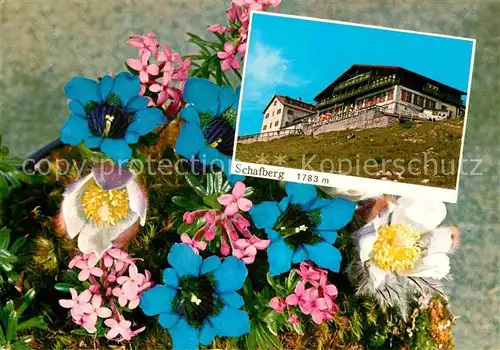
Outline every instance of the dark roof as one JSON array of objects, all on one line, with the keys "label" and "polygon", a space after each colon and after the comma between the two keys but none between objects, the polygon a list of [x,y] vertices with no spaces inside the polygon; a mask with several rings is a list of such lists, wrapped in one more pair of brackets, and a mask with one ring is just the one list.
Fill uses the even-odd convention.
[{"label": "dark roof", "polygon": [[265,106],[264,113],[267,110],[274,99],[277,98],[282,104],[293,107],[293,108],[300,109],[307,112],[312,112],[316,110],[315,106],[297,99],[282,95],[274,95],[272,99],[271,99],[266,107]]},{"label": "dark roof", "polygon": [[466,94],[466,92],[460,90],[447,85],[424,76],[415,72],[406,69],[400,66],[393,66],[375,65],[357,64],[353,64],[330,84],[314,97],[315,102],[316,101],[320,100],[320,96],[326,92],[344,79],[352,70],[356,68],[367,69],[383,69],[395,71],[399,70],[409,72],[424,78],[435,84],[438,84],[461,93],[462,94]]}]

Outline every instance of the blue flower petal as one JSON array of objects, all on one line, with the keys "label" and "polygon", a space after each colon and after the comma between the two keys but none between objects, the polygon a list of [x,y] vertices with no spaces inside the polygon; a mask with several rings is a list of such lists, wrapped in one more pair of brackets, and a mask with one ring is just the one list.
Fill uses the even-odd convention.
[{"label": "blue flower petal", "polygon": [[229,292],[227,293],[220,293],[219,295],[225,304],[226,304],[237,309],[241,308],[244,305],[244,301],[241,295],[235,292]]},{"label": "blue flower petal", "polygon": [[200,151],[205,145],[205,138],[199,126],[190,123],[186,123],[181,127],[176,143],[175,148],[175,152],[182,156],[182,157],[190,159],[197,155]]},{"label": "blue flower petal", "polygon": [[356,207],[356,203],[344,198],[339,197],[331,199],[329,204],[321,209],[321,224],[317,226],[317,230],[328,230],[335,231],[347,225],[351,220],[353,216]]},{"label": "blue flower petal", "polygon": [[101,145],[103,141],[103,138],[99,136],[89,136],[84,140],[85,146],[91,149],[100,148]]},{"label": "blue flower petal", "polygon": [[146,97],[142,96],[136,96],[132,98],[131,98],[128,103],[125,109],[129,112],[135,112],[139,110],[146,109],[148,105],[149,101]]},{"label": "blue flower petal", "polygon": [[255,226],[260,229],[267,228],[271,228],[275,225],[277,220],[281,215],[281,211],[279,207],[277,202],[265,201],[267,202],[262,202],[256,205],[253,205],[249,212]]},{"label": "blue flower petal", "polygon": [[179,286],[179,277],[175,269],[173,268],[168,268],[163,271],[163,283],[168,286],[176,290]]},{"label": "blue flower petal", "polygon": [[283,197],[279,203],[279,209],[280,209],[282,213],[284,213],[288,207],[290,203],[290,200],[291,198],[287,196],[288,197]]},{"label": "blue flower petal", "polygon": [[201,265],[201,267],[200,274],[204,275],[209,273],[215,270],[221,266],[221,262],[219,257],[215,256],[211,256],[205,259],[204,259]]},{"label": "blue flower petal", "polygon": [[64,87],[65,95],[70,99],[76,100],[84,106],[91,101],[97,102],[97,103],[101,102],[101,98],[98,89],[98,84],[96,81],[86,78],[78,76],[74,76]]},{"label": "blue flower petal", "polygon": [[173,348],[175,350],[189,350],[198,349],[198,331],[187,323],[187,321],[182,317],[173,327],[168,330],[172,338]]},{"label": "blue flower petal", "polygon": [[268,259],[270,267],[269,272],[271,276],[275,276],[281,274],[290,270],[293,251],[283,240],[276,240],[270,244],[267,251],[268,255]]},{"label": "blue flower petal", "polygon": [[180,115],[184,120],[188,123],[194,124],[198,126],[200,125],[200,121],[198,111],[193,107],[195,106],[189,105],[187,106],[181,110]]},{"label": "blue flower petal", "polygon": [[201,256],[194,253],[192,249],[189,245],[176,243],[171,249],[168,255],[168,261],[176,270],[180,278],[186,275],[195,276],[199,276],[200,268],[202,261]]},{"label": "blue flower petal", "polygon": [[140,301],[140,306],[143,311],[146,315],[151,316],[157,315],[163,313],[167,313],[171,312],[171,305],[173,300],[177,294],[177,290],[175,290],[167,286],[161,285],[157,285],[150,289],[149,289],[142,294]]},{"label": "blue flower petal", "polygon": [[69,103],[69,107],[72,113],[82,118],[86,118],[87,115],[84,107],[79,101],[75,100],[71,100]]},{"label": "blue flower petal", "polygon": [[309,255],[305,249],[301,246],[299,246],[295,251],[293,254],[292,259],[292,263],[297,264],[301,262],[309,259]]},{"label": "blue flower petal", "polygon": [[158,108],[147,108],[139,110],[135,114],[135,119],[130,125],[127,129],[128,132],[134,132],[140,135],[145,135],[166,123],[165,117],[162,111]]},{"label": "blue flower petal", "polygon": [[207,79],[194,77],[187,80],[183,92],[183,97],[185,102],[193,104],[196,110],[203,113],[209,111],[214,115],[217,115],[219,108],[219,93],[220,87]]},{"label": "blue flower petal", "polygon": [[61,132],[61,141],[66,144],[69,144],[73,146],[76,146],[86,138],[92,136],[92,135],[89,129],[87,120],[79,117],[75,115],[71,115],[67,120],[63,126]]},{"label": "blue flower petal", "polygon": [[217,329],[211,325],[208,319],[206,319],[203,323],[200,329],[199,338],[199,340],[200,344],[205,345],[205,346],[211,344],[217,334]]},{"label": "blue flower petal", "polygon": [[167,329],[174,327],[176,324],[180,319],[181,318],[179,314],[175,313],[161,313],[158,320],[160,325],[164,328]]},{"label": "blue flower petal", "polygon": [[127,164],[132,155],[132,150],[124,139],[115,139],[105,138],[101,145],[101,151],[103,152],[120,166],[122,167]]},{"label": "blue flower petal", "polygon": [[303,244],[309,255],[309,260],[313,261],[317,265],[323,268],[329,269],[334,272],[338,272],[340,268],[340,264],[342,259],[340,251],[329,243],[323,241],[312,245],[310,244]]},{"label": "blue flower petal", "polygon": [[126,107],[132,98],[139,95],[140,89],[140,83],[139,78],[127,72],[122,72],[117,75],[114,80],[115,80],[111,93],[117,94],[120,98],[121,103],[122,107]]},{"label": "blue flower petal", "polygon": [[227,181],[232,185],[239,181],[244,181],[245,179],[245,177],[241,175],[235,174],[228,174],[230,173],[226,174]]},{"label": "blue flower petal", "polygon": [[318,209],[320,209],[329,205],[330,203],[330,199],[322,198],[318,198],[318,199],[310,204],[309,209],[310,211]]},{"label": "blue flower petal", "polygon": [[232,107],[236,99],[235,91],[233,89],[230,85],[226,85],[226,86],[220,88],[219,93],[219,109],[217,114],[221,114],[231,107]]},{"label": "blue flower petal", "polygon": [[229,306],[225,306],[220,313],[214,316],[210,316],[209,318],[212,323],[217,330],[218,336],[239,337],[250,332],[250,324],[248,316],[246,312],[242,310],[238,310]]},{"label": "blue flower petal", "polygon": [[304,184],[300,183],[287,182],[285,186],[286,191],[290,199],[290,203],[300,205],[304,210],[308,210],[308,204],[309,204],[316,200],[317,196],[316,187],[313,185]]},{"label": "blue flower petal", "polygon": [[140,136],[138,133],[134,132],[126,131],[124,138],[125,141],[129,144],[134,144],[138,142]]},{"label": "blue flower petal", "polygon": [[240,97],[241,90],[241,86],[238,86],[235,90],[235,99],[234,103],[232,107],[237,110],[238,110]]},{"label": "blue flower petal", "polygon": [[215,165],[219,167],[224,173],[229,173],[229,158],[216,149],[216,148],[206,145],[200,149],[199,156],[200,161],[206,166]]},{"label": "blue flower petal", "polygon": [[228,256],[230,257],[225,258],[220,267],[213,271],[213,275],[217,283],[216,286],[216,290],[221,293],[228,292],[232,292],[241,289],[246,278],[248,272],[243,261],[238,259],[233,256]]},{"label": "blue flower petal", "polygon": [[101,99],[101,101],[105,101],[108,97],[113,87],[114,83],[114,79],[109,75],[106,75],[102,77],[102,78],[99,82],[99,87],[98,85],[99,92]]},{"label": "blue flower petal", "polygon": [[331,244],[335,243],[336,240],[338,235],[336,231],[318,230],[317,233],[323,237],[325,241]]},{"label": "blue flower petal", "polygon": [[265,231],[268,237],[271,241],[274,241],[278,239],[281,239],[281,237],[279,233],[273,229],[269,228],[265,228]]}]

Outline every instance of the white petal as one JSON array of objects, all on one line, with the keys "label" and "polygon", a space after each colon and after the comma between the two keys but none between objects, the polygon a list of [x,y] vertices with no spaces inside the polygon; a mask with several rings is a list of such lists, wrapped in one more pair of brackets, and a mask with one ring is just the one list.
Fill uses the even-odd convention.
[{"label": "white petal", "polygon": [[396,202],[396,207],[393,213],[391,221],[391,225],[400,224],[410,225],[415,230],[420,233],[424,233],[433,230],[443,221],[446,216],[446,207],[443,202],[435,201],[424,201],[407,198],[401,198]]},{"label": "white petal", "polygon": [[394,210],[395,206],[392,202],[388,202],[387,207],[386,209],[379,213],[379,215],[372,220],[372,221],[374,225],[376,231],[377,230],[383,225],[388,225],[389,223],[389,219],[390,215]]},{"label": "white petal", "polygon": [[354,189],[339,188],[333,187],[319,186],[317,187],[327,194],[333,197],[343,197],[350,200],[357,201],[381,196],[382,194],[374,192],[370,192],[362,191]]},{"label": "white petal", "polygon": [[440,253],[448,253],[451,249],[453,242],[452,235],[452,231],[451,227],[439,227],[434,230],[428,233],[423,235],[420,240],[425,250],[426,247],[426,255],[430,255]]},{"label": "white petal", "polygon": [[413,269],[406,271],[398,271],[398,274],[408,276],[424,277],[438,279],[442,279],[449,273],[450,269],[450,262],[449,258],[445,253],[441,253],[426,256],[417,261]]},{"label": "white petal", "polygon": [[62,202],[61,209],[67,232],[70,238],[73,238],[81,232],[87,222],[81,211],[81,202],[88,180],[93,176],[90,174],[85,177],[77,181],[68,187],[64,193],[64,197]]},{"label": "white petal", "polygon": [[373,248],[373,246],[377,238],[377,232],[375,228],[373,222],[362,227],[356,234],[359,252],[360,256],[360,260],[363,262],[369,260],[369,256]]},{"label": "white petal", "polygon": [[139,215],[140,219],[140,225],[144,226],[146,219],[148,201],[145,193],[142,189],[133,178],[127,183],[126,187],[129,197],[129,205],[131,210]]},{"label": "white petal", "polygon": [[386,278],[389,271],[379,268],[376,264],[372,262],[373,263],[369,263],[368,270],[369,272],[374,285],[374,288],[378,289],[380,285],[384,283]]},{"label": "white petal", "polygon": [[81,252],[85,253],[89,253],[93,252],[97,254],[99,260],[105,251],[112,246],[112,241],[122,233],[126,229],[135,223],[140,217],[134,212],[126,218],[117,223],[116,225],[109,228],[100,227],[90,223],[84,227],[78,238],[78,247]]}]

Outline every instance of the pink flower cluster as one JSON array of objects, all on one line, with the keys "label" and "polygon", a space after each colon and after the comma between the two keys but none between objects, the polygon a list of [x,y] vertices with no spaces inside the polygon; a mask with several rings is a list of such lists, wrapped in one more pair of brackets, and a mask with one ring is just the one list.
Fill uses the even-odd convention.
[{"label": "pink flower cluster", "polygon": [[252,234],[249,230],[250,222],[238,212],[240,211],[247,212],[252,206],[252,202],[244,197],[246,187],[243,182],[237,182],[234,187],[231,194],[224,194],[218,197],[218,202],[225,207],[224,210],[200,210],[184,213],[183,217],[183,221],[189,225],[194,223],[196,219],[203,218],[205,225],[198,230],[192,238],[186,233],[181,235],[182,242],[191,246],[196,253],[206,249],[207,243],[215,239],[217,232],[220,232],[220,251],[222,255],[227,256],[232,253],[232,255],[248,264],[253,264],[258,250],[265,250],[269,245],[271,240],[263,240]]},{"label": "pink flower cluster", "polygon": [[247,43],[250,15],[251,11],[267,11],[270,7],[274,7],[277,13],[282,0],[232,0],[231,7],[225,11],[229,21],[229,26],[224,26],[220,24],[215,24],[208,27],[209,31],[220,34],[228,33],[231,39],[226,42],[224,46],[224,50],[217,53],[218,58],[221,59],[221,67],[224,72],[232,68],[236,70],[240,69],[240,60],[235,56],[239,53],[243,57],[245,56]]},{"label": "pink flower cluster", "polygon": [[[188,71],[191,66],[191,59],[183,60],[180,54],[171,50],[169,46],[163,43],[159,43],[154,33],[148,33],[144,35],[133,35],[129,37],[128,44],[139,50],[139,58],[130,58],[126,60],[126,64],[132,69],[138,73],[141,84],[141,95],[146,95],[150,102],[149,104],[165,108],[165,113],[169,116],[173,116],[178,112],[181,107],[182,101],[182,94],[185,83],[188,78]],[[154,98],[150,97],[152,95],[156,96]]]},{"label": "pink flower cluster", "polygon": [[[315,267],[311,262],[302,262],[296,272],[301,276],[301,280],[297,285],[293,293],[289,295],[285,298],[281,297],[275,297],[270,300],[270,307],[282,314],[286,309],[289,313],[291,308],[297,306],[304,315],[311,315],[313,321],[317,324],[321,324],[322,322],[331,320],[335,314],[339,311],[339,307],[334,301],[338,294],[337,288],[333,284],[329,284],[327,280],[327,270]],[[292,314],[288,319],[288,323],[295,324],[299,321],[296,314]]]},{"label": "pink flower cluster", "polygon": [[[132,309],[136,308],[139,304],[142,293],[153,286],[150,272],[146,270],[143,274],[139,272],[135,263],[136,259],[119,249],[113,248],[106,251],[100,262],[95,253],[78,255],[71,260],[69,267],[81,269],[77,278],[81,281],[89,281],[92,285],[80,294],[74,289],[70,289],[72,299],[59,299],[59,304],[65,308],[70,308],[73,322],[84,327],[90,333],[95,333],[98,318],[105,319],[104,324],[110,328],[106,334],[107,339],[114,339],[119,336],[118,341],[129,340],[146,328],[144,327],[135,330],[131,329],[132,323],[123,317],[121,309],[125,307]],[[99,261],[99,267],[95,266]]]}]

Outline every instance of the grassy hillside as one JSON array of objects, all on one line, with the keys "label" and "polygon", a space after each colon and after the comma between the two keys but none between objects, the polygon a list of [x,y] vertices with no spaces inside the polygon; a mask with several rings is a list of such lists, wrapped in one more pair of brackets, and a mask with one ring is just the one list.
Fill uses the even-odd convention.
[{"label": "grassy hillside", "polygon": [[[447,188],[455,188],[463,127],[463,120],[451,120],[444,122],[426,122],[422,124],[399,124],[386,128],[376,128],[356,131],[350,130],[320,134],[314,137],[305,135],[288,137],[271,141],[237,145],[236,160],[254,163],[264,163],[292,168],[344,174],[378,179],[382,179]],[[285,161],[280,165],[279,157]],[[263,162],[262,156],[267,157]]]}]

